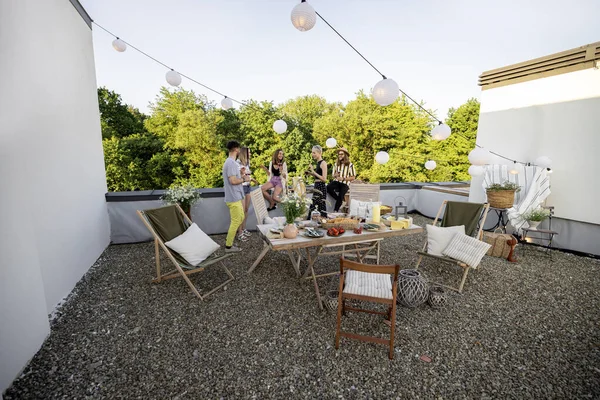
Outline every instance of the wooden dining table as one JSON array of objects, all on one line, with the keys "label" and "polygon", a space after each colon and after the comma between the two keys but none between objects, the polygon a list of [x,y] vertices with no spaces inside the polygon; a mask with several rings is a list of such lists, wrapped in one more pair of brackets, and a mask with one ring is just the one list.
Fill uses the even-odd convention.
[{"label": "wooden dining table", "polygon": [[[323,310],[323,305],[317,280],[319,278],[338,274],[339,271],[316,275],[314,269],[314,265],[317,259],[324,256],[356,257],[362,263],[372,252],[376,252],[376,260],[379,264],[379,243],[386,238],[423,233],[423,227],[412,225],[406,229],[399,229],[393,230],[383,225],[380,230],[374,231],[363,230],[359,235],[348,229],[342,236],[330,236],[326,234],[320,238],[310,238],[303,236],[303,230],[300,230],[297,237],[293,239],[283,238],[279,239],[269,238],[270,228],[277,228],[277,224],[257,225],[258,233],[263,241],[263,249],[248,271],[249,274],[254,271],[269,251],[280,251],[287,252],[297,277],[304,279],[312,279],[319,307]],[[303,257],[305,257],[308,265],[303,275],[300,270]]]}]

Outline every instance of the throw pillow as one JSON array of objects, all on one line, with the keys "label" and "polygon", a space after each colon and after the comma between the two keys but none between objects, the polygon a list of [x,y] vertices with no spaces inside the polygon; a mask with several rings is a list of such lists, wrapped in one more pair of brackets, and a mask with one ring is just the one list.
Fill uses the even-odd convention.
[{"label": "throw pillow", "polygon": [[432,225],[426,225],[427,235],[427,253],[439,256],[443,256],[443,252],[456,234],[465,234],[465,229],[464,225],[449,227],[439,227]]},{"label": "throw pillow", "polygon": [[491,246],[490,244],[484,242],[463,234],[456,234],[448,246],[443,252],[444,255],[463,262],[473,268],[477,268],[481,260]]},{"label": "throw pillow", "polygon": [[264,218],[263,224],[275,224],[275,220],[267,216],[267,217]]},{"label": "throw pillow", "polygon": [[373,204],[376,204],[380,202],[375,202],[363,201],[352,199],[350,202],[349,211],[349,215],[353,216],[357,216],[362,218],[366,218],[372,215],[372,210]]},{"label": "throw pillow", "polygon": [[217,250],[221,247],[215,242],[194,223],[184,232],[184,233],[165,243],[166,246],[180,254],[191,266],[196,266],[206,259]]}]

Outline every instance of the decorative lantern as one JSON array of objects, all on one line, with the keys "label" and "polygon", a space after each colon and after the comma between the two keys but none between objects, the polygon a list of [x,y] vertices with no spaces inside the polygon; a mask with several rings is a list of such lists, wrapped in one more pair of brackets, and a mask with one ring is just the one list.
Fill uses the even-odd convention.
[{"label": "decorative lantern", "polygon": [[326,142],[326,147],[329,148],[335,148],[337,144],[337,140],[334,138],[328,138]]},{"label": "decorative lantern", "polygon": [[169,84],[176,87],[180,85],[182,81],[181,75],[177,72],[173,70],[166,72],[166,79]]},{"label": "decorative lantern", "polygon": [[513,165],[511,167],[508,172],[513,175],[515,175],[519,174],[519,170],[516,161],[514,161]]},{"label": "decorative lantern", "polygon": [[126,43],[122,40],[117,37],[112,43],[112,45],[115,50],[119,52],[123,52],[126,51],[127,47]]},{"label": "decorative lantern", "polygon": [[468,170],[469,175],[470,175],[473,177],[477,177],[483,175],[485,171],[484,168],[484,167],[477,165],[471,165]]},{"label": "decorative lantern", "polygon": [[230,98],[226,97],[224,97],[221,102],[221,105],[224,110],[227,110],[233,107],[233,102]]},{"label": "decorative lantern", "polygon": [[390,158],[388,153],[384,151],[380,151],[376,154],[375,159],[378,164],[385,164],[389,161],[389,157]]},{"label": "decorative lantern", "polygon": [[273,129],[276,133],[281,134],[287,131],[287,126],[286,122],[280,119],[281,120],[276,120],[273,125]]},{"label": "decorative lantern", "polygon": [[447,139],[451,134],[451,128],[447,125],[442,123],[435,127],[431,132],[432,139],[440,141],[443,140]]},{"label": "decorative lantern", "polygon": [[428,299],[429,293],[428,283],[418,270],[410,269],[406,269],[399,272],[398,282],[397,301],[400,304],[412,308],[416,307],[424,303]]},{"label": "decorative lantern", "polygon": [[486,150],[482,148],[478,147],[477,147],[471,151],[468,156],[469,161],[473,165],[482,165],[489,164],[491,158],[491,154]]},{"label": "decorative lantern", "polygon": [[293,8],[291,14],[291,21],[295,28],[302,32],[308,31],[314,27],[316,23],[317,16],[315,11],[313,7],[304,0]]},{"label": "decorative lantern", "polygon": [[378,82],[373,89],[372,94],[374,99],[376,103],[382,106],[386,106],[391,104],[395,102],[399,95],[399,86],[394,80],[385,78]]},{"label": "decorative lantern", "polygon": [[535,164],[540,167],[543,168],[550,168],[552,164],[552,160],[549,157],[545,156],[540,156],[535,160]]},{"label": "decorative lantern", "polygon": [[428,170],[433,170],[435,169],[437,165],[435,161],[433,160],[428,160],[425,164],[425,168]]}]

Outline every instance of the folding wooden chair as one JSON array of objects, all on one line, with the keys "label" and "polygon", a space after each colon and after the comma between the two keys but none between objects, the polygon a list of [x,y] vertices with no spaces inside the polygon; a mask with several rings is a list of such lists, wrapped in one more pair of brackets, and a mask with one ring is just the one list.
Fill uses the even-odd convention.
[{"label": "folding wooden chair", "polygon": [[264,224],[265,218],[269,216],[266,206],[265,200],[262,193],[262,190],[258,189],[254,190],[250,193],[251,198],[251,202],[256,216],[257,222],[258,225]]},{"label": "folding wooden chair", "polygon": [[[376,202],[380,201],[380,184],[371,184],[359,182],[351,182],[349,185],[349,190],[348,201],[345,207],[346,212],[349,212],[352,200],[361,201],[371,201]],[[376,260],[377,265],[380,259],[380,244],[381,240],[378,240],[375,249],[374,248],[376,254],[366,254],[364,258]],[[357,257],[357,255],[349,253],[345,256],[350,258]],[[344,251],[347,246],[343,246]]]},{"label": "folding wooden chair", "polygon": [[[165,243],[184,233],[189,226],[191,226],[192,222],[179,205],[171,205],[155,209],[141,210],[136,211],[139,217],[154,237],[155,245],[155,253],[157,277],[153,279],[154,284],[172,278],[182,277],[197,297],[202,300],[234,279],[234,277],[222,261],[229,257],[233,254],[226,254],[218,256],[215,253],[197,266],[192,266],[179,254],[165,245]],[[206,267],[219,263],[230,278],[228,280],[214,288],[202,296],[187,276],[203,271]],[[161,273],[160,255],[159,248],[163,249],[169,259],[176,268],[166,273]]]},{"label": "folding wooden chair", "polygon": [[[444,215],[439,226],[445,227],[465,225],[465,234],[481,240],[483,233],[483,228],[490,208],[489,204],[462,202],[456,202],[445,200],[440,207],[432,225],[436,226],[445,207]],[[427,240],[426,238],[422,251],[418,251],[419,257],[415,269],[417,269],[424,257],[428,257],[445,262],[457,265],[463,269],[463,273],[461,281],[457,288],[450,286],[439,284],[461,293],[463,289],[467,276],[471,267],[465,263],[446,256],[440,256],[427,253]]]},{"label": "folding wooden chair", "polygon": [[[396,312],[397,284],[399,269],[399,265],[371,265],[358,263],[340,258],[340,279],[338,301],[337,323],[335,343],[335,348],[339,349],[340,337],[344,337],[371,342],[389,345],[389,358],[394,359],[394,343]],[[387,316],[390,323],[390,340],[377,337],[365,336],[341,331],[341,319],[346,311],[363,312]],[[389,305],[387,312],[348,307],[344,304],[346,299],[352,299]],[[393,281],[389,278],[393,274]]]}]

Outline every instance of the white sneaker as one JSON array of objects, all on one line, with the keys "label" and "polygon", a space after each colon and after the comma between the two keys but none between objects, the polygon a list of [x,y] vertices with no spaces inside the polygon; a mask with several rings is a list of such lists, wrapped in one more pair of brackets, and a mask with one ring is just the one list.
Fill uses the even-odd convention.
[{"label": "white sneaker", "polygon": [[225,253],[235,253],[240,252],[243,250],[236,246],[232,246],[229,248],[225,248]]},{"label": "white sneaker", "polygon": [[247,231],[249,230],[244,229],[243,231],[243,235],[247,236],[247,237],[251,236],[251,232]]},{"label": "white sneaker", "polygon": [[237,236],[237,237],[239,241],[245,242],[249,240],[248,236],[245,235],[245,233],[242,233]]}]

